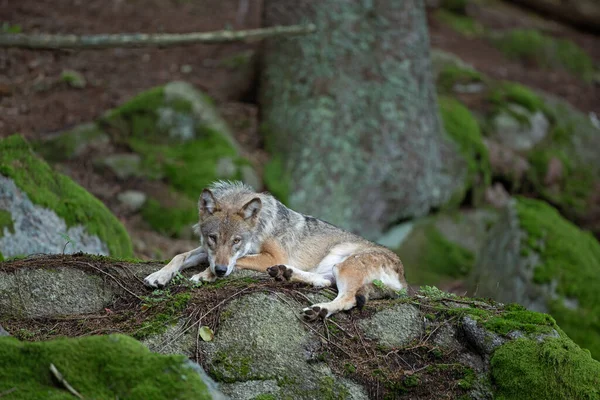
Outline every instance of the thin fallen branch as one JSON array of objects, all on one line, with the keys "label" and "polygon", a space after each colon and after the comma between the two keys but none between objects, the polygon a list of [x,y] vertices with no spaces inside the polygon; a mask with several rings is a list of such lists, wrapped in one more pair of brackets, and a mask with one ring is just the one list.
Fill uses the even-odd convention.
[{"label": "thin fallen branch", "polygon": [[203,314],[199,319],[184,329],[180,332],[174,337],[166,340],[160,343],[161,347],[158,351],[159,353],[163,351],[167,346],[182,336],[195,326],[201,322],[203,318],[207,316],[216,309],[228,301],[250,289],[250,286],[235,293],[227,298],[223,300]]},{"label": "thin fallen branch", "polygon": [[15,47],[35,49],[100,49],[120,47],[161,47],[200,43],[207,44],[224,43],[238,41],[256,41],[271,37],[303,35],[315,32],[317,27],[313,24],[303,25],[279,26],[237,31],[227,30],[208,32],[197,32],[177,34],[149,34],[137,33],[86,35],[34,34],[0,34],[0,47]]},{"label": "thin fallen branch", "polygon": [[50,370],[51,372],[59,382],[60,383],[72,394],[80,399],[84,399],[82,395],[77,392],[65,379],[55,366],[51,362],[50,366]]},{"label": "thin fallen branch", "polygon": [[87,262],[78,262],[76,263],[86,265],[106,275],[111,278],[124,290],[135,297],[139,300],[143,300],[142,298],[124,286],[117,278],[103,270]]}]

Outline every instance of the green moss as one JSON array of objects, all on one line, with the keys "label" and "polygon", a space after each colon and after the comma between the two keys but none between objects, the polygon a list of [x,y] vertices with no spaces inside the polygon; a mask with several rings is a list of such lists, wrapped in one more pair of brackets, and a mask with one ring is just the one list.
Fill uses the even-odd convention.
[{"label": "green moss", "polygon": [[526,62],[534,62],[543,67],[555,69],[564,69],[582,78],[587,81],[592,81],[594,73],[594,63],[588,54],[576,44],[566,39],[557,39],[534,30],[530,29],[514,29],[493,39],[493,43],[508,57]]},{"label": "green moss", "polygon": [[319,387],[315,397],[316,398],[327,400],[344,400],[349,397],[349,393],[347,389],[342,385],[336,382],[336,381],[333,377],[329,377],[325,376],[327,377],[322,377],[319,383]]},{"label": "green moss", "polygon": [[548,314],[525,310],[522,306],[510,305],[496,312],[474,307],[455,308],[447,310],[447,313],[451,315],[468,315],[475,320],[489,331],[497,333],[501,335],[505,335],[515,331],[519,331],[525,334],[548,334],[555,331],[563,333],[554,319]]},{"label": "green moss", "polygon": [[453,88],[457,84],[481,83],[484,79],[482,74],[475,70],[454,65],[447,65],[440,71],[437,82],[438,91],[443,92],[451,92]]},{"label": "green moss", "polygon": [[[550,312],[564,331],[578,344],[589,349],[594,357],[600,358],[600,243],[588,232],[581,231],[578,227],[560,216],[554,208],[541,201],[518,197],[517,210],[521,227],[526,234],[520,245],[524,247],[531,247],[531,240],[544,243],[530,249],[540,254],[541,261],[534,271],[534,281],[540,284],[556,284],[556,291],[559,298],[548,303]],[[563,299],[576,299],[578,304],[577,310],[565,307]]]},{"label": "green moss", "polygon": [[523,310],[521,311],[512,311],[504,312],[500,315],[489,316],[484,323],[484,327],[491,331],[504,335],[514,331],[520,331],[524,333],[550,333],[554,329],[558,329],[555,320],[547,314]]},{"label": "green moss", "polygon": [[14,34],[21,33],[22,31],[22,27],[18,24],[11,24],[10,22],[4,21],[0,25],[0,32],[3,33],[10,33]]},{"label": "green moss", "polygon": [[143,322],[133,335],[137,339],[142,339],[163,333],[167,330],[168,327],[176,323],[187,306],[191,298],[190,292],[184,292],[172,295],[169,290],[154,290],[151,296],[147,296],[143,298],[144,302],[142,308],[146,310],[156,306],[160,307],[161,312],[156,314],[151,318]]},{"label": "green moss", "polygon": [[70,86],[76,88],[84,88],[87,84],[85,79],[83,75],[77,71],[71,70],[63,70],[60,76],[60,80]]},{"label": "green moss", "polygon": [[20,189],[27,194],[30,200],[34,203],[52,210],[59,216],[64,219],[68,227],[79,225],[85,226],[89,234],[96,235],[108,246],[111,255],[117,257],[129,257],[133,253],[131,241],[125,229],[103,203],[67,177],[52,170],[51,167],[33,153],[28,143],[20,135],[12,135],[0,141],[0,174],[11,178]]},{"label": "green moss", "polygon": [[542,111],[546,112],[546,108],[544,102],[541,97],[536,94],[530,89],[520,84],[513,82],[500,82],[490,93],[488,99],[498,109],[505,109],[509,103],[517,104],[525,108],[531,112]]},{"label": "green moss", "polygon": [[4,230],[8,228],[8,232],[15,233],[14,226],[11,213],[9,211],[3,210],[0,209],[0,237],[4,237]]},{"label": "green moss", "polygon": [[435,285],[444,281],[464,277],[470,272],[474,264],[474,254],[461,246],[448,240],[438,230],[433,223],[426,222],[419,226],[415,227],[407,238],[396,252],[400,255],[405,265],[407,278],[414,284],[421,285]]},{"label": "green moss", "polygon": [[272,157],[270,161],[264,166],[264,171],[263,178],[265,185],[269,192],[275,196],[280,201],[284,204],[288,204],[288,200],[291,189],[291,177],[288,171],[286,170],[281,156],[276,155]]},{"label": "green moss", "polygon": [[518,399],[522,400],[549,399],[600,399],[600,362],[593,360],[588,352],[580,348],[567,338],[547,338],[541,342],[525,339],[520,339],[506,343],[494,352],[491,361],[493,383],[496,389],[496,399]]},{"label": "green moss", "polygon": [[145,221],[156,231],[164,235],[175,237],[180,236],[186,229],[188,230],[198,219],[198,213],[196,203],[185,197],[178,196],[176,205],[165,206],[158,200],[150,198],[146,201],[141,211],[141,214]]},{"label": "green moss", "polygon": [[211,369],[211,375],[214,376],[217,381],[229,383],[250,378],[251,372],[251,366],[252,358],[242,356],[238,353],[231,352],[231,353],[220,351],[213,358]]},{"label": "green moss", "polygon": [[439,98],[440,112],[443,122],[445,130],[458,146],[460,152],[467,163],[468,169],[468,174],[465,186],[462,192],[458,193],[454,196],[454,202],[460,204],[464,198],[469,188],[474,190],[473,202],[477,203],[483,192],[483,188],[487,187],[491,181],[491,169],[487,149],[482,139],[482,136],[478,122],[464,105],[457,100],[443,96]]},{"label": "green moss", "polygon": [[[206,186],[221,177],[217,175],[216,166],[219,160],[226,157],[232,158],[237,168],[235,175],[226,179],[241,179],[241,167],[250,163],[238,156],[238,152],[232,145],[226,135],[192,119],[192,104],[185,100],[170,100],[166,103],[163,87],[158,87],[140,94],[118,108],[108,113],[102,120],[102,125],[110,132],[113,139],[128,146],[135,152],[142,156],[142,168],[146,176],[152,179],[163,179],[172,187],[176,201],[165,201],[161,198],[149,199],[141,213],[144,218],[156,231],[173,236],[180,235],[184,227],[196,222],[197,216],[196,204],[199,195]],[[159,109],[166,107],[178,113],[184,127],[179,127],[160,123]],[[172,131],[180,128],[184,133],[173,135]],[[182,200],[178,194],[183,194],[187,198]],[[187,135],[187,139],[182,138]]]},{"label": "green moss", "polygon": [[46,160],[52,162],[56,162],[70,159],[77,155],[78,151],[89,144],[105,140],[108,141],[107,135],[95,124],[86,124],[75,128],[56,137],[46,140],[36,141],[32,143],[33,149]]},{"label": "green moss", "polygon": [[484,27],[474,19],[468,16],[455,13],[442,9],[436,11],[435,16],[439,21],[447,25],[457,32],[467,37],[478,36],[484,33]]},{"label": "green moss", "polygon": [[[593,170],[586,165],[582,165],[570,157],[569,144],[565,144],[568,133],[558,126],[551,133],[551,137],[528,154],[528,161],[532,167],[527,177],[541,197],[551,202],[572,215],[587,212],[589,198],[592,192],[596,178]],[[558,182],[559,189],[553,188],[548,188],[544,181],[548,171],[549,162],[554,158],[558,159],[561,163],[563,168],[562,175]]]},{"label": "green moss", "polygon": [[49,364],[54,364],[71,386],[87,399],[151,399],[155,398],[206,399],[211,398],[205,385],[194,370],[184,364],[186,357],[179,355],[162,355],[151,353],[144,345],[124,335],[109,335],[107,336],[93,336],[71,339],[59,339],[43,342],[23,343],[14,338],[8,337],[0,338],[0,393],[16,388],[8,397],[12,399],[60,399],[73,398],[62,386],[56,383],[51,374]]}]

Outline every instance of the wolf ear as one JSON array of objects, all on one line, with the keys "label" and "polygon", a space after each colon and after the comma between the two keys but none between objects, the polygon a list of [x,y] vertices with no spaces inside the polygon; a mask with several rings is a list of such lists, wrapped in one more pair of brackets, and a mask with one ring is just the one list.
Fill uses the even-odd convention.
[{"label": "wolf ear", "polygon": [[204,216],[213,214],[218,208],[217,202],[212,192],[208,189],[204,189],[200,197],[198,206],[199,208],[200,215]]},{"label": "wolf ear", "polygon": [[246,220],[253,219],[257,217],[262,207],[262,202],[260,198],[256,197],[244,205],[239,212],[239,215]]}]

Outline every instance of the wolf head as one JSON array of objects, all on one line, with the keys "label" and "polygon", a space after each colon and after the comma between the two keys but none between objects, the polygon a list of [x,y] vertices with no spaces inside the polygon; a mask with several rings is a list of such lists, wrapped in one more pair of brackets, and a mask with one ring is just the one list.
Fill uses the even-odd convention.
[{"label": "wolf head", "polygon": [[234,269],[237,259],[243,257],[251,250],[258,220],[262,205],[262,201],[256,194],[245,199],[235,198],[229,199],[223,198],[218,201],[210,189],[204,189],[199,200],[199,212],[200,218],[198,230],[204,247],[208,255],[209,267],[215,276],[220,277],[228,276]]}]

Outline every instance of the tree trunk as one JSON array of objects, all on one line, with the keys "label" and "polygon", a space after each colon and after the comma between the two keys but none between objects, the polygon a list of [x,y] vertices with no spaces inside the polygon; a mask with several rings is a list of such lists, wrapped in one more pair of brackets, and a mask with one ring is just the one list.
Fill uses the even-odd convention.
[{"label": "tree trunk", "polygon": [[309,20],[317,25],[317,33],[305,37],[272,39],[265,42],[260,98],[266,144],[278,162],[268,167],[282,166],[283,172],[273,174],[288,177],[289,187],[288,206],[375,239],[384,228],[401,219],[425,215],[432,209],[444,205],[462,188],[467,166],[459,155],[455,144],[446,139],[438,114],[429,53],[429,42],[423,2],[419,0],[387,0],[352,2],[341,0],[265,0],[265,24],[294,24]]}]

